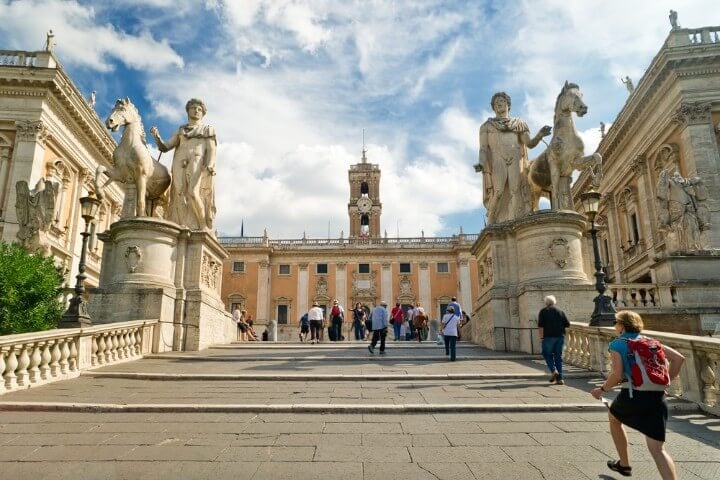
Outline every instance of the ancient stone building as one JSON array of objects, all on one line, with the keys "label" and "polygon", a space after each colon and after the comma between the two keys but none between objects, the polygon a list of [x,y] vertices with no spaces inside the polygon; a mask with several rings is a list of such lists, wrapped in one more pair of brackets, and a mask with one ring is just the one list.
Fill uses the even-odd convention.
[{"label": "ancient stone building", "polygon": [[[73,285],[82,242],[79,234],[85,226],[80,214],[79,198],[91,191],[94,172],[98,165],[109,165],[115,143],[90,104],[78,90],[51,51],[0,51],[0,238],[8,242],[19,241],[34,249],[38,248],[53,255],[64,270],[67,285]],[[108,196],[100,208],[99,216],[91,226],[87,269],[88,285],[97,285],[103,244],[95,237],[118,218],[122,200],[121,189],[114,187],[108,189]]]},{"label": "ancient stone building", "polygon": [[[389,238],[380,234],[381,207],[379,182],[381,170],[379,165],[369,163],[364,152],[361,161],[348,168],[349,191],[348,214],[351,235],[347,238],[274,240],[267,237],[227,237],[218,239],[231,255],[224,264],[222,297],[228,309],[240,306],[261,323],[276,318],[282,331],[295,338],[298,319],[316,300],[324,309],[336,298],[348,310],[357,302],[370,308],[384,299],[391,305],[399,301],[403,306],[419,303],[429,312],[432,319],[438,319],[453,295],[469,312],[472,299],[477,296],[478,284],[476,261],[469,251],[477,236],[461,233],[451,237]],[[349,321],[344,324],[347,339],[349,326]]]},{"label": "ancient stone building", "polygon": [[[641,309],[656,329],[693,333],[714,330],[713,325],[720,323],[720,264],[717,257],[720,247],[720,158],[718,146],[720,141],[720,26],[694,29],[673,29],[600,143],[598,149],[603,158],[604,177],[600,186],[603,199],[598,217],[601,257],[617,306]],[[572,188],[576,206],[580,206],[579,196],[589,188],[589,177],[583,174]]]}]

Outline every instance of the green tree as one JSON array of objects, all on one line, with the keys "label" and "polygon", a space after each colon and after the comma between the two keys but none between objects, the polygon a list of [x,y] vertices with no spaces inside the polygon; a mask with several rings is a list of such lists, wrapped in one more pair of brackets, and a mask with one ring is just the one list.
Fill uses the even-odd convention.
[{"label": "green tree", "polygon": [[59,299],[61,294],[62,278],[55,265],[52,258],[36,253],[29,253],[17,244],[10,244],[0,241],[0,335],[40,331],[56,328],[64,310],[63,306]]}]

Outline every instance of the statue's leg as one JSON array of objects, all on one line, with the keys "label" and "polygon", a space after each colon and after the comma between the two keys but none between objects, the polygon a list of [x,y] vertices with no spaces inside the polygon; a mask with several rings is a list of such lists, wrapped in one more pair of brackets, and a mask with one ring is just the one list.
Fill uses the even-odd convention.
[{"label": "statue's leg", "polygon": [[563,209],[562,205],[560,189],[561,189],[560,180],[560,170],[557,164],[558,159],[553,155],[549,155],[548,161],[550,169],[551,191],[551,209],[558,210]]},{"label": "statue's leg", "polygon": [[142,216],[146,216],[145,206],[146,204],[146,198],[147,176],[139,172],[136,179],[136,216],[140,217]]},{"label": "statue's leg", "polygon": [[491,205],[488,211],[488,219],[489,223],[495,223],[499,214],[499,210],[500,200],[504,192],[507,178],[507,167],[504,165],[494,165],[492,175],[493,189]]}]

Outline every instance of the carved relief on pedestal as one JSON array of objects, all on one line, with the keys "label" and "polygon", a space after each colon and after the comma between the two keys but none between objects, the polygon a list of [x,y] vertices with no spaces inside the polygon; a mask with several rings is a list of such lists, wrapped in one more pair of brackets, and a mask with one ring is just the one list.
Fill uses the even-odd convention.
[{"label": "carved relief on pedestal", "polygon": [[478,263],[478,269],[480,284],[483,287],[491,284],[493,280],[493,262],[492,257],[488,254],[482,259]]},{"label": "carved relief on pedestal", "polygon": [[558,267],[564,269],[567,265],[567,260],[570,255],[570,249],[567,240],[563,238],[555,238],[553,240],[548,248],[548,251],[550,256]]},{"label": "carved relief on pedestal", "polygon": [[219,276],[220,276],[222,266],[220,262],[212,258],[205,254],[203,254],[201,270],[201,282],[206,286],[212,289],[217,289]]},{"label": "carved relief on pedestal", "polygon": [[352,296],[355,298],[376,298],[376,274],[374,271],[365,275],[357,272],[353,272],[352,277]]},{"label": "carved relief on pedestal", "polygon": [[129,273],[135,273],[137,267],[141,264],[143,255],[141,248],[137,245],[127,246],[124,256],[126,265]]},{"label": "carved relief on pedestal", "polygon": [[319,277],[316,284],[316,297],[324,297],[328,295],[328,287],[327,280],[323,277]]},{"label": "carved relief on pedestal", "polygon": [[51,136],[42,121],[31,121],[23,120],[15,122],[16,130],[16,141],[35,142],[44,145],[45,143]]},{"label": "carved relief on pedestal", "polygon": [[711,121],[711,110],[712,104],[709,102],[690,102],[688,103],[682,103],[676,112],[672,116],[672,121],[683,126],[710,123]]},{"label": "carved relief on pedestal", "polygon": [[412,296],[412,281],[408,275],[402,275],[400,279],[399,286],[399,296]]}]

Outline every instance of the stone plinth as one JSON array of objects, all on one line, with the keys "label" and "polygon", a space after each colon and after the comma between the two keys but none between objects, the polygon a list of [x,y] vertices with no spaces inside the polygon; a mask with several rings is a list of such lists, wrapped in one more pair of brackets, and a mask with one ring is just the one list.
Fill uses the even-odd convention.
[{"label": "stone plinth", "polygon": [[480,294],[474,303],[471,335],[474,342],[492,349],[540,353],[540,345],[537,333],[537,313],[544,306],[543,300],[546,295],[555,295],[559,305],[573,321],[588,322],[594,306],[592,299],[597,295],[588,274],[583,271],[583,231],[587,228],[584,217],[574,212],[540,211],[510,222],[491,225],[485,228],[473,246],[472,252],[478,260]]},{"label": "stone plinth", "polygon": [[98,236],[104,243],[100,286],[92,292],[90,304],[91,314],[94,323],[105,323],[145,319],[160,319],[160,328],[156,329],[155,351],[178,350],[199,350],[216,343],[226,343],[235,339],[236,329],[220,298],[222,275],[222,262],[227,254],[214,237],[206,232],[190,231],[168,221],[146,217],[137,217],[113,223],[107,232]]}]

